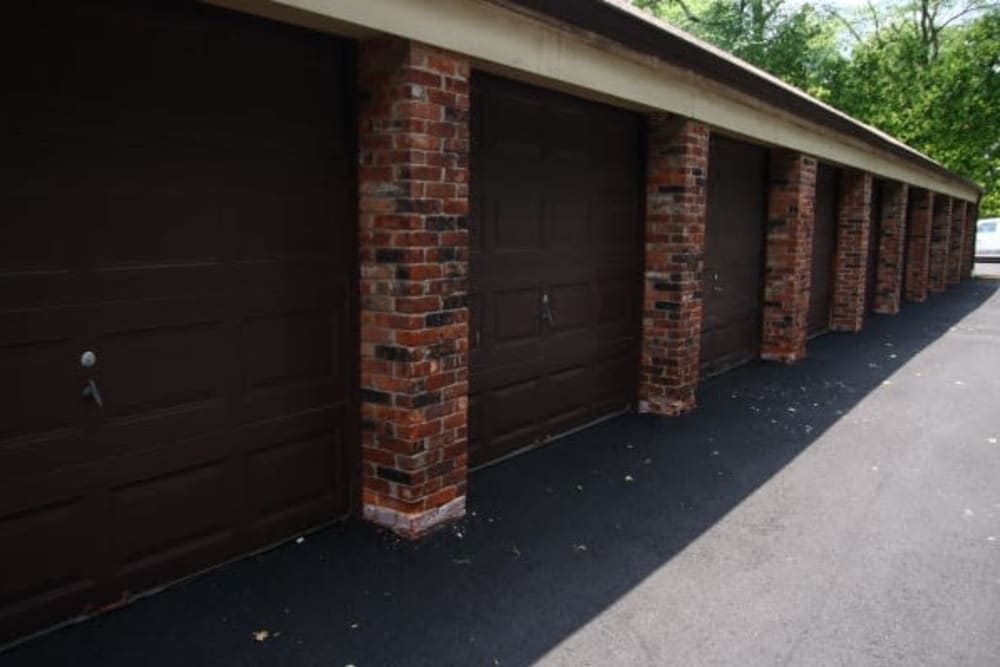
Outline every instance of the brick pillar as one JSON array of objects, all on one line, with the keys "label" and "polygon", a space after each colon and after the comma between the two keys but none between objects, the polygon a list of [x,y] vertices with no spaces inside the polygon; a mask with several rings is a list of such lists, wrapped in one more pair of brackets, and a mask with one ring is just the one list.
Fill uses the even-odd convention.
[{"label": "brick pillar", "polygon": [[975,245],[976,227],[978,218],[976,205],[971,202],[964,202],[965,228],[965,232],[963,238],[963,246],[961,275],[961,279],[965,279],[971,276],[974,266]]},{"label": "brick pillar", "polygon": [[674,416],[693,408],[696,402],[695,393],[699,378],[700,332],[702,312],[701,289],[706,210],[706,188],[709,130],[704,124],[659,113],[648,118],[648,141],[643,319],[639,411]]},{"label": "brick pillar", "polygon": [[943,292],[946,288],[946,281],[951,224],[952,201],[949,197],[937,194],[934,198],[930,246],[928,287],[931,292]]},{"label": "brick pillar", "polygon": [[362,44],[359,57],[360,115],[360,183],[362,462],[363,511],[365,518],[407,537],[417,536],[438,524],[464,515],[467,469],[468,317],[466,302],[468,266],[468,152],[469,64],[466,58],[402,39],[378,38]]},{"label": "brick pillar", "polygon": [[857,332],[863,328],[866,299],[868,249],[871,229],[871,206],[873,179],[870,173],[846,168],[841,171],[837,236],[834,270],[834,291],[830,327],[832,331]]},{"label": "brick pillar", "polygon": [[804,358],[806,353],[807,319],[809,302],[812,242],[815,214],[815,198],[817,161],[813,158],[788,150],[776,149],[771,152],[769,182],[764,305],[761,355],[763,359],[790,363]]},{"label": "brick pillar", "polygon": [[910,191],[908,237],[906,249],[907,256],[904,295],[908,301],[917,302],[926,301],[928,292],[928,276],[932,210],[934,194],[926,189],[912,188]]},{"label": "brick pillar", "polygon": [[881,217],[880,223],[881,235],[879,239],[871,241],[879,243],[875,301],[874,312],[881,314],[894,315],[899,313],[902,287],[904,258],[907,204],[909,188],[907,184],[895,182],[884,182],[882,188]]},{"label": "brick pillar", "polygon": [[965,206],[963,201],[956,199],[952,199],[952,204],[950,234],[946,281],[948,287],[960,283],[962,265],[964,258]]}]

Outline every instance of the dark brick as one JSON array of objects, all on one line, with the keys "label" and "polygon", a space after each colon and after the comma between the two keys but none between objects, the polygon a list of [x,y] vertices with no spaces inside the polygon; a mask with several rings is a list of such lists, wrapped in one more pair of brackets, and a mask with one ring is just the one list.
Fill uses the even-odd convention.
[{"label": "dark brick", "polygon": [[380,478],[397,483],[410,484],[412,477],[410,473],[395,469],[382,466],[377,466],[377,474]]},{"label": "dark brick", "polygon": [[442,399],[440,392],[426,392],[415,396],[412,400],[412,406],[415,408],[423,407],[440,403]]},{"label": "dark brick", "polygon": [[406,257],[406,252],[404,249],[392,248],[378,248],[375,252],[375,258],[376,262],[385,263],[393,263],[405,261]]},{"label": "dark brick", "polygon": [[456,320],[456,312],[437,312],[425,315],[425,324],[429,327],[439,327],[453,324]]},{"label": "dark brick", "polygon": [[391,404],[391,395],[385,392],[362,388],[361,391],[361,398],[363,402],[381,404]]},{"label": "dark brick", "polygon": [[425,223],[427,231],[444,231],[462,229],[466,228],[467,224],[467,220],[466,216],[456,215],[432,215],[425,218]]},{"label": "dark brick", "polygon": [[376,358],[389,361],[394,361],[403,362],[412,360],[412,352],[407,348],[395,346],[383,345],[376,345],[375,350]]}]

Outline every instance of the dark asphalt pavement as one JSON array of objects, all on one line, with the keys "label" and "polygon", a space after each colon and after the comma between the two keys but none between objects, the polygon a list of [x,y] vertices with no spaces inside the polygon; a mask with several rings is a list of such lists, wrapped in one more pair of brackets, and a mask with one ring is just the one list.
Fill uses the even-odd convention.
[{"label": "dark asphalt pavement", "polygon": [[[907,304],[899,317],[873,317],[861,335],[829,334],[811,342],[809,360],[791,367],[755,363],[703,383],[698,411],[678,419],[624,416],[471,476],[468,519],[413,545],[353,521],[234,564],[101,617],[57,631],[0,654],[0,665],[185,665],[548,665],[965,665],[997,667],[1000,654],[1000,282],[968,282],[924,304]],[[260,629],[269,631],[265,642],[252,637]]]}]

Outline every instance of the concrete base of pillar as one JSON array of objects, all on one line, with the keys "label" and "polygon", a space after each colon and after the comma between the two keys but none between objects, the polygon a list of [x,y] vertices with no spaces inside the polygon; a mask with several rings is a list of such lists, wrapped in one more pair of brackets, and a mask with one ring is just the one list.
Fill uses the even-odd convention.
[{"label": "concrete base of pillar", "polygon": [[438,507],[415,513],[409,513],[377,505],[365,504],[363,508],[363,517],[368,521],[392,531],[403,538],[414,539],[421,537],[446,524],[464,517],[466,512],[466,496],[460,496]]}]

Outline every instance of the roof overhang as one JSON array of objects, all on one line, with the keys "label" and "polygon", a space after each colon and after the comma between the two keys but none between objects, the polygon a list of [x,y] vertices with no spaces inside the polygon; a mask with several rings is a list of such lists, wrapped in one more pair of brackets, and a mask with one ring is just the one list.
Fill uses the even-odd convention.
[{"label": "roof overhang", "polygon": [[468,55],[478,68],[645,112],[664,111],[705,122],[715,130],[767,145],[791,148],[835,164],[870,171],[878,177],[895,180],[970,201],[978,201],[982,188],[893,138],[842,113],[746,63],[679,30],[662,23],[617,0],[209,0],[215,4],[360,39],[376,34],[392,34]]}]

